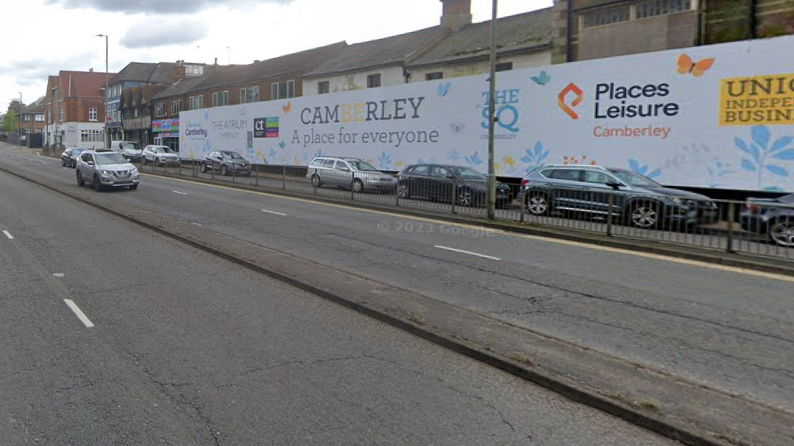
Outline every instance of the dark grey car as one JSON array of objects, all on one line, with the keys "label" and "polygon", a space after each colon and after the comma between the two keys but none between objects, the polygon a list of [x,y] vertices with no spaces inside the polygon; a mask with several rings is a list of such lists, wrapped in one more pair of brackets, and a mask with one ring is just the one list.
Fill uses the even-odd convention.
[{"label": "dark grey car", "polygon": [[551,165],[532,170],[522,181],[522,200],[531,215],[548,215],[554,212],[605,217],[620,217],[623,221],[640,228],[653,228],[663,223],[682,225],[694,225],[713,222],[718,218],[718,208],[715,202],[706,196],[682,190],[667,188],[648,178],[626,169],[607,168],[601,166],[567,165]]},{"label": "dark grey car", "polygon": [[[400,198],[424,198],[430,200],[452,203],[453,195],[456,199],[455,203],[464,206],[487,206],[487,176],[469,167],[452,165],[428,164],[410,165],[398,174],[399,181],[398,192]],[[508,208],[512,206],[512,197],[510,187],[504,183],[496,182],[496,206],[500,208]]]},{"label": "dark grey car", "polygon": [[794,193],[773,199],[749,197],[740,217],[742,230],[766,236],[768,240],[780,246],[794,248]]},{"label": "dark grey car", "polygon": [[62,160],[62,166],[67,167],[76,168],[77,160],[82,152],[83,152],[87,149],[75,148],[67,148],[62,154],[61,158]]},{"label": "dark grey car", "polygon": [[202,173],[206,173],[210,171],[218,171],[221,175],[225,176],[233,174],[235,175],[250,176],[252,173],[252,164],[236,152],[230,151],[210,151],[200,162],[200,168]]}]

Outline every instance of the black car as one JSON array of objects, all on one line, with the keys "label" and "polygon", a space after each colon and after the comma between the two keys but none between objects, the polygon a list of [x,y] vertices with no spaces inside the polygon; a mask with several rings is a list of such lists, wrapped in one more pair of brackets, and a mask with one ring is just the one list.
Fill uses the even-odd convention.
[{"label": "black car", "polygon": [[77,163],[77,159],[80,155],[86,149],[76,148],[68,148],[63,151],[61,158],[62,160],[62,166],[75,168]]},{"label": "black car", "polygon": [[740,217],[742,230],[765,236],[770,241],[784,247],[794,247],[794,193],[774,199],[748,198]]},{"label": "black car", "polygon": [[[398,193],[400,198],[421,198],[451,203],[454,194],[456,204],[464,206],[487,206],[487,176],[468,167],[451,165],[429,164],[418,164],[407,167],[398,174]],[[497,181],[496,186],[496,206],[502,208],[512,207],[512,194],[509,186]]]},{"label": "black car", "polygon": [[202,173],[206,173],[210,171],[217,171],[224,176],[233,174],[235,175],[250,176],[252,173],[252,165],[238,153],[231,151],[210,151],[200,162],[200,168]]}]

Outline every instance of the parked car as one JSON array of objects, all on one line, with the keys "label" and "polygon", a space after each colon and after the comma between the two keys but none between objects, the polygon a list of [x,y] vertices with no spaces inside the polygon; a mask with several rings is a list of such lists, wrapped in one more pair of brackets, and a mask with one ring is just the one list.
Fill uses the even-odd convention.
[{"label": "parked car", "polygon": [[765,236],[770,241],[780,246],[794,248],[794,193],[773,199],[749,197],[740,216],[742,230]]},{"label": "parked car", "polygon": [[[408,166],[398,174],[399,181],[398,192],[400,198],[421,198],[451,203],[454,195],[456,204],[464,206],[487,206],[487,176],[471,168],[462,166],[433,164],[418,164]],[[496,182],[496,207],[503,208],[512,207],[512,196],[510,187],[504,183]]]},{"label": "parked car", "polygon": [[62,160],[62,166],[67,167],[76,168],[78,158],[81,153],[85,151],[85,149],[77,148],[68,148],[63,151],[61,158]]},{"label": "parked car", "polygon": [[133,141],[112,141],[111,144],[110,149],[117,152],[121,154],[131,162],[140,162],[142,154],[142,151],[140,143]]},{"label": "parked car", "polygon": [[396,190],[397,181],[395,177],[380,171],[368,163],[358,158],[322,156],[313,158],[309,166],[307,176],[312,182],[314,187],[328,186],[349,188],[358,193],[369,191],[376,191],[383,192]]},{"label": "parked car", "polygon": [[178,166],[180,163],[179,155],[168,146],[156,145],[148,145],[142,150],[141,163],[144,165],[152,163],[156,166],[173,164]]},{"label": "parked car", "polygon": [[589,165],[548,165],[531,171],[523,178],[521,196],[528,212],[534,215],[548,215],[554,212],[575,213],[594,216],[618,216],[628,223],[639,228],[656,228],[661,222],[683,225],[693,225],[714,222],[718,217],[718,208],[715,202],[706,196],[682,190],[667,188],[649,178],[629,170]]},{"label": "parked car", "polygon": [[106,188],[128,187],[132,190],[137,189],[139,184],[139,173],[135,166],[127,161],[125,157],[116,151],[104,150],[87,150],[80,155],[76,170],[76,177],[79,187],[90,183],[95,190],[100,191]]},{"label": "parked car", "polygon": [[200,162],[200,169],[202,173],[206,173],[210,171],[217,171],[224,176],[232,174],[244,176],[250,176],[252,172],[252,167],[250,163],[238,153],[231,151],[210,151]]}]

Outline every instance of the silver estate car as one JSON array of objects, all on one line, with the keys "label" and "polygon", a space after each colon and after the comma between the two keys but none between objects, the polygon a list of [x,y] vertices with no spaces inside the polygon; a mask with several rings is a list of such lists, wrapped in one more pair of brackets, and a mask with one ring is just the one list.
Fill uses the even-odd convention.
[{"label": "silver estate car", "polygon": [[138,189],[139,181],[139,173],[135,166],[128,162],[124,156],[117,152],[106,150],[90,150],[82,153],[79,158],[76,170],[76,178],[79,186],[83,186],[87,183],[91,184],[94,189],[98,191],[108,188],[128,187],[132,190]]},{"label": "silver estate car", "polygon": [[314,158],[309,165],[307,177],[311,180],[314,187],[329,186],[351,189],[357,193],[368,191],[396,191],[397,179],[393,176],[382,172],[363,160],[357,158],[324,156]]}]

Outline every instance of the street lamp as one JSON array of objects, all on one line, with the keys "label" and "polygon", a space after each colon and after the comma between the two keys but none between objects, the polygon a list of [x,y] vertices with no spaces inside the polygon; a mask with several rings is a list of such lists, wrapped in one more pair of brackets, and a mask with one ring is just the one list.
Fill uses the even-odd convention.
[{"label": "street lamp", "polygon": [[109,133],[107,125],[108,105],[108,97],[109,93],[108,86],[109,81],[108,74],[108,35],[101,34],[97,34],[96,37],[105,37],[106,51],[106,86],[104,96],[104,107],[105,111],[104,116],[104,128],[105,144],[105,148],[108,148]]},{"label": "street lamp", "polygon": [[495,137],[495,124],[496,120],[495,115],[496,52],[497,20],[497,4],[498,0],[493,0],[492,12],[491,31],[490,65],[489,110],[489,135],[488,158],[487,195],[488,206],[487,215],[489,219],[495,219],[496,194],[495,167],[494,163]]}]

